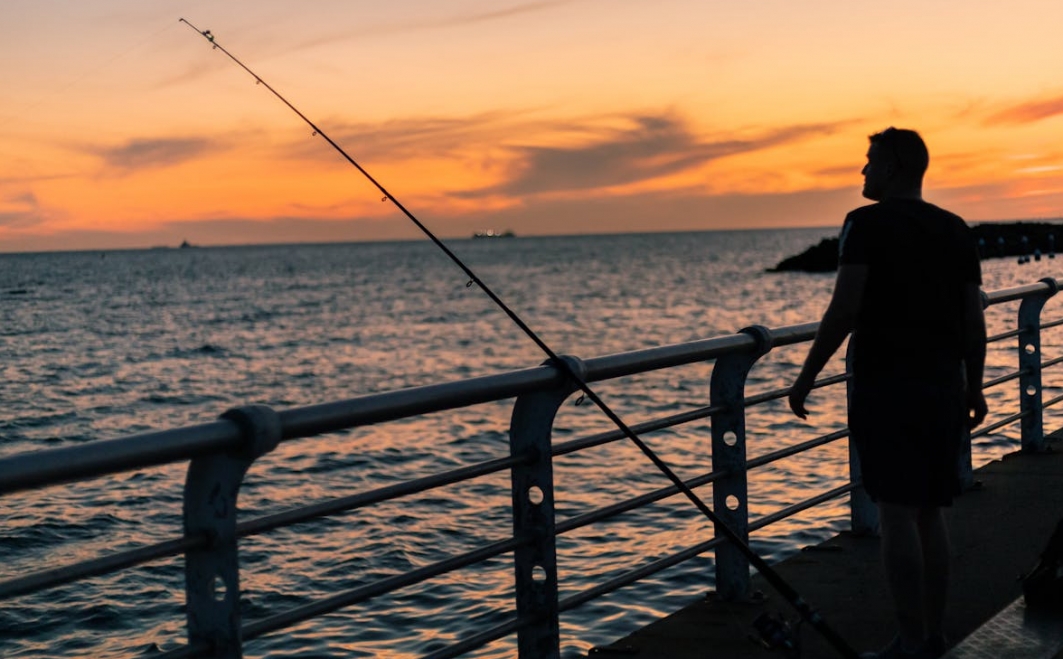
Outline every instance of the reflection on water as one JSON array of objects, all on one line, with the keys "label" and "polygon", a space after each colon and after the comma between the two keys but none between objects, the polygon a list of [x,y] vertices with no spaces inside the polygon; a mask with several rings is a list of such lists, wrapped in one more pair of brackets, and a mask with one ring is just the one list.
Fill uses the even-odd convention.
[{"label": "reflection on water", "polygon": [[[255,402],[283,408],[533,366],[544,359],[524,336],[428,244],[391,243],[127,252],[0,256],[1,389],[7,412],[0,421],[0,455],[209,421],[230,406]],[[830,233],[830,229],[459,242],[454,248],[559,352],[588,357],[721,335],[754,323],[777,327],[818,319],[834,281],[830,275],[768,274],[762,269]],[[500,474],[250,538],[241,543],[244,617],[249,621],[443,559],[510,534],[509,474]],[[245,519],[507,455],[508,406],[492,404],[284,444],[252,466],[239,499]],[[5,577],[174,537],[180,533],[183,466],[168,466],[8,497],[1,508],[0,575]],[[417,657],[505,619],[513,607],[510,556],[502,557],[248,643],[247,657]],[[182,561],[172,559],[14,601],[0,610],[0,654],[7,656],[135,656],[179,646],[184,629]],[[557,542],[562,598],[711,537],[711,525],[680,495],[565,535]],[[564,656],[576,656],[684,605],[711,587],[711,556],[702,556],[562,616]],[[558,517],[564,519],[664,487],[668,483],[634,446],[622,440],[555,460]],[[707,405],[711,364],[697,364],[596,385],[603,398],[630,424]],[[767,466],[750,475],[750,510],[754,519],[848,481],[845,440]],[[812,423],[800,422],[777,400],[749,410],[747,451],[752,458],[845,426],[844,387],[836,386],[811,395]],[[845,498],[779,522],[753,539],[756,550],[772,561],[845,528],[849,512]],[[712,470],[708,421],[648,434],[644,439],[684,479]],[[747,395],[786,387],[808,346],[789,346],[770,353],[751,372]],[[1009,260],[983,263],[987,290],[1058,276],[1054,260],[1018,267]],[[558,415],[555,442],[612,429],[593,406],[567,404]],[[977,442],[984,461],[1015,449],[1019,430],[1013,425]],[[1013,371],[1017,353],[1012,339],[990,347],[987,378]],[[989,390],[990,405],[997,418],[1018,406],[1014,382]],[[989,309],[990,333],[1014,329],[1016,302]],[[512,640],[494,644],[474,656],[511,657]],[[1060,354],[1060,329],[1044,335],[1045,359]],[[1063,381],[1051,372],[1045,379],[1045,397],[1057,396]],[[1057,318],[1059,303],[1051,301],[1045,317]],[[824,374],[843,370],[839,357]],[[711,486],[697,492],[711,500]]]}]

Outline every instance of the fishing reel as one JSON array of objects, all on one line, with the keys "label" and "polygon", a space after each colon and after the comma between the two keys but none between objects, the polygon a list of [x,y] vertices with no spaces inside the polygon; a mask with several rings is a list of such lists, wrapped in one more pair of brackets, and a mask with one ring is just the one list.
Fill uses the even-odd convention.
[{"label": "fishing reel", "polygon": [[752,623],[757,635],[757,641],[767,649],[780,651],[788,659],[800,659],[800,626],[802,621],[798,620],[794,626],[785,620],[769,613],[761,613]]}]

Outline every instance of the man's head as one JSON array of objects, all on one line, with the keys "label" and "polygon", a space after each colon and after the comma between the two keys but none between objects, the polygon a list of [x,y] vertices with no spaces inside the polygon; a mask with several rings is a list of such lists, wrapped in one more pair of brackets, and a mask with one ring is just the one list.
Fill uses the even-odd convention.
[{"label": "man's head", "polygon": [[869,137],[870,145],[867,155],[868,162],[863,169],[864,180],[863,197],[876,201],[894,197],[921,198],[922,183],[929,161],[929,155],[925,144],[917,132],[911,130],[890,128]]}]

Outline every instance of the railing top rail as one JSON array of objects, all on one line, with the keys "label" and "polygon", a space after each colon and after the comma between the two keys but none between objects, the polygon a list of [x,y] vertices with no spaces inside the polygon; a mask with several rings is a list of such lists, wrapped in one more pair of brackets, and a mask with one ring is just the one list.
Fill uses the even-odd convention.
[{"label": "railing top rail", "polygon": [[197,456],[237,449],[241,442],[241,434],[235,423],[230,421],[217,421],[211,423],[157,432],[139,434],[119,439],[94,441],[72,446],[24,452],[0,459],[0,495],[50,484],[56,484],[191,459]]},{"label": "railing top rail", "polygon": [[[0,494],[186,460],[205,454],[238,449],[242,440],[239,428],[231,421],[223,421],[158,432],[144,433],[118,439],[96,441],[74,446],[26,452],[0,459]],[[558,383],[563,374],[554,366],[545,366],[439,384],[396,390],[327,403],[294,408],[279,412],[283,440],[288,440],[440,411],[511,398]],[[755,339],[743,333],[587,360],[587,379],[593,381],[712,359],[721,355],[755,348]]]},{"label": "railing top rail", "polygon": [[1029,296],[1041,294],[1046,295],[1053,295],[1059,288],[1059,284],[1058,280],[1047,278],[1035,283],[986,293],[987,304],[992,305],[1022,299]]},{"label": "railing top rail", "polygon": [[[0,494],[192,459],[196,456],[238,449],[243,441],[236,423],[223,420],[199,425],[108,440],[99,440],[75,446],[26,452],[0,459]],[[396,390],[339,401],[294,408],[278,412],[284,441],[418,415],[512,398],[557,383],[562,375],[554,366],[545,366],[433,385]],[[757,339],[751,334],[741,332],[731,335],[586,359],[587,381],[598,381],[714,359],[724,355],[757,349]],[[1033,295],[1054,293],[1058,285],[1054,279],[986,294],[987,304],[997,304]],[[767,330],[773,347],[802,343],[813,338],[819,323],[812,322]]]}]

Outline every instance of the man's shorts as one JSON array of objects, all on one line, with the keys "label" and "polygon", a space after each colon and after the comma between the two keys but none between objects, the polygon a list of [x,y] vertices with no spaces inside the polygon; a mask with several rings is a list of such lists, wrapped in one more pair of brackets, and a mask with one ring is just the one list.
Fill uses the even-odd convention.
[{"label": "man's shorts", "polygon": [[854,377],[849,400],[849,423],[852,441],[858,451],[865,490],[874,501],[919,506],[948,506],[960,491],[959,458],[967,415],[964,379],[961,372],[955,375],[924,380],[905,377]]}]

